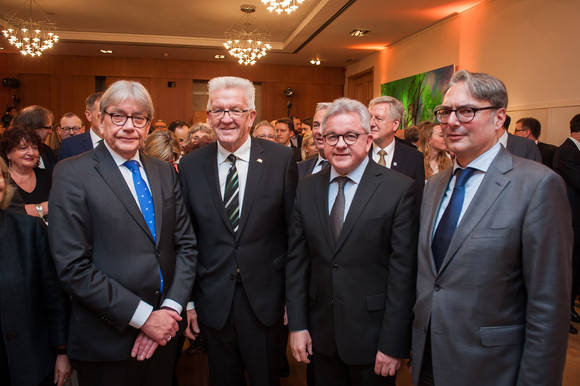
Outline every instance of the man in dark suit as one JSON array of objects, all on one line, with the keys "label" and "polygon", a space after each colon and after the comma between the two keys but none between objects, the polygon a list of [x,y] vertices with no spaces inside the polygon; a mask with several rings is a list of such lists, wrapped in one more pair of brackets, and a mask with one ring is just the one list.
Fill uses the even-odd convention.
[{"label": "man in dark suit", "polygon": [[275,125],[276,135],[276,142],[284,146],[290,147],[294,153],[296,162],[302,161],[302,157],[300,147],[296,146],[292,143],[291,139],[294,133],[294,124],[292,119],[288,118],[282,118],[278,119]]},{"label": "man in dark suit", "polygon": [[320,131],[323,117],[326,110],[331,103],[322,102],[317,104],[312,126],[312,134],[319,153],[317,157],[311,157],[298,163],[297,167],[298,169],[299,180],[300,180],[309,175],[316,173],[329,166],[329,164],[324,155],[324,141]]},{"label": "man in dark suit", "polygon": [[541,125],[539,121],[534,118],[529,117],[527,118],[522,118],[517,121],[514,132],[516,136],[527,138],[535,142],[541,155],[541,162],[553,170],[553,159],[557,146],[538,141],[541,134]]},{"label": "man in dark suit", "polygon": [[418,191],[422,193],[425,181],[424,159],[421,152],[406,145],[394,136],[404,115],[404,108],[401,102],[394,98],[389,96],[383,96],[372,99],[369,105],[369,109],[371,116],[371,132],[374,138],[374,142],[369,153],[369,157],[380,165],[384,166],[410,177],[416,181]]},{"label": "man in dark suit", "polygon": [[417,301],[414,308],[412,369],[415,385],[558,385],[562,383],[569,327],[570,265],[572,228],[564,183],[558,175],[542,164],[515,156],[498,144],[497,135],[505,119],[508,99],[504,83],[489,75],[461,70],[454,75],[444,93],[442,105],[437,108],[435,114],[442,127],[447,146],[456,156],[453,166],[431,177],[426,184],[421,214],[418,256]]},{"label": "man in dark suit", "polygon": [[154,112],[149,92],[138,82],[120,81],[115,83],[103,94],[99,114],[105,140],[93,150],[59,163],[55,170],[49,204],[51,216],[49,235],[51,248],[62,285],[72,296],[72,311],[67,352],[76,364],[80,385],[170,385],[172,379],[174,360],[177,349],[174,338],[179,328],[180,314],[189,297],[195,276],[196,242],[181,196],[178,178],[170,164],[147,156],[140,152]]},{"label": "man in dark suit", "polygon": [[366,157],[373,141],[370,129],[370,115],[366,107],[357,101],[344,98],[334,101],[327,109],[322,126],[325,142],[325,153],[332,166],[300,182],[292,217],[287,265],[287,302],[292,353],[298,361],[309,362],[309,354],[316,360],[315,373],[316,385],[394,385],[396,372],[403,358],[409,358],[411,337],[412,307],[415,299],[416,253],[419,208],[416,187],[412,179],[379,166]]},{"label": "man in dark suit", "polygon": [[81,134],[62,140],[59,152],[58,161],[77,155],[81,154],[96,147],[102,138],[101,130],[99,127],[99,119],[98,115],[99,109],[99,103],[102,96],[101,91],[90,95],[86,100],[86,106],[85,115],[90,124],[90,130]]},{"label": "man in dark suit", "polygon": [[572,283],[571,300],[572,320],[577,323],[580,323],[580,318],[577,313],[574,306],[577,296],[580,290],[580,114],[576,114],[570,122],[570,136],[556,151],[554,157],[554,168],[565,180],[567,187],[567,193],[572,213],[572,222],[574,237],[574,245],[572,255]]},{"label": "man in dark suit", "polygon": [[515,135],[508,132],[509,124],[511,122],[511,118],[506,113],[506,120],[501,130],[497,132],[499,143],[511,153],[520,157],[540,162],[543,162],[537,146],[531,139]]},{"label": "man in dark suit", "polygon": [[217,142],[188,154],[180,161],[180,168],[184,197],[199,243],[197,277],[193,292],[193,304],[188,305],[189,335],[191,339],[200,330],[205,335],[212,385],[245,385],[244,368],[247,372],[251,385],[275,385],[279,383],[278,334],[284,313],[284,270],[288,241],[288,225],[293,203],[297,181],[296,163],[291,149],[270,141],[254,138],[249,135],[255,116],[255,88],[249,80],[233,77],[221,77],[210,80],[207,118],[217,137]]},{"label": "man in dark suit", "polygon": [[39,136],[42,142],[39,147],[40,158],[38,167],[52,172],[56,163],[56,160],[52,149],[47,145],[44,142],[52,131],[52,127],[54,116],[51,111],[41,106],[35,105],[31,105],[21,110],[21,111],[14,119],[12,123],[13,126],[22,126],[34,130]]}]

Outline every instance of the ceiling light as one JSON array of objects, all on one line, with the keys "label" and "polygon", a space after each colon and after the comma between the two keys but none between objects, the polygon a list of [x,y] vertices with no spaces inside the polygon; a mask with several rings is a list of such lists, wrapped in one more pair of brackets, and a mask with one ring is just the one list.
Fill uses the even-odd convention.
[{"label": "ceiling light", "polygon": [[321,61],[318,59],[311,59],[310,62],[313,65],[320,65]]},{"label": "ceiling light", "polygon": [[100,52],[104,54],[111,54],[114,52],[111,50],[107,50],[101,49]]},{"label": "ceiling light", "polygon": [[6,24],[10,26],[2,31],[4,36],[7,38],[9,43],[19,49],[22,55],[40,56],[45,49],[52,48],[59,38],[55,33],[56,28],[54,23],[51,22],[42,8],[36,3],[44,15],[45,20],[36,21],[32,19],[32,6],[33,0],[29,0],[29,16],[27,20],[16,17],[17,11],[13,16],[4,19]]},{"label": "ceiling light", "polygon": [[298,8],[298,4],[302,4],[305,0],[261,0],[267,7],[268,11],[273,12],[280,14],[283,12],[290,14]]},{"label": "ceiling light", "polygon": [[221,54],[218,54],[214,55],[214,58],[217,59],[224,59],[225,57],[225,55]]},{"label": "ceiling light", "polygon": [[255,12],[255,6],[251,5],[242,5],[241,10],[245,15],[245,22],[241,21],[233,25],[230,29],[225,32],[226,42],[223,44],[230,54],[238,59],[238,63],[246,65],[252,65],[268,53],[266,52],[271,49],[269,42],[271,35],[268,31],[262,30],[250,23],[250,14]]},{"label": "ceiling light", "polygon": [[350,36],[356,37],[360,37],[364,36],[369,32],[371,32],[368,30],[356,29],[350,32]]}]

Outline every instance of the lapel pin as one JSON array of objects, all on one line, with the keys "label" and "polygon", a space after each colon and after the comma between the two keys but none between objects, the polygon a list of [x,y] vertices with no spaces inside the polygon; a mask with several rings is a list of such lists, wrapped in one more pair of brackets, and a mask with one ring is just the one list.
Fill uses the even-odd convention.
[{"label": "lapel pin", "polygon": [[393,162],[393,164],[392,162],[393,166],[398,166],[397,162]]},{"label": "lapel pin", "polygon": [[261,158],[259,158],[258,157],[257,162],[262,163],[263,162]]}]

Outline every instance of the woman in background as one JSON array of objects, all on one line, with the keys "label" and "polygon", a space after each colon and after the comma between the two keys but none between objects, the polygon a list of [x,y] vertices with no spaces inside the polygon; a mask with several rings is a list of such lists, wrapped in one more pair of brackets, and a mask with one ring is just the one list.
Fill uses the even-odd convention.
[{"label": "woman in background", "polygon": [[168,130],[156,130],[148,136],[145,141],[144,150],[146,154],[152,157],[171,163],[177,170],[176,165],[181,157],[181,152],[177,136],[172,132]]},{"label": "woman in background", "polygon": [[318,149],[317,149],[315,141],[311,132],[304,135],[301,147],[301,151],[302,159],[305,160],[313,156],[317,156],[318,154]]},{"label": "woman in background", "polygon": [[72,370],[66,351],[66,345],[69,317],[69,298],[60,286],[50,254],[46,232],[46,228],[39,219],[5,210],[9,204],[13,193],[7,166],[0,158],[0,284],[0,365],[0,385],[46,386],[55,384],[62,386],[70,377]]},{"label": "woman in background", "polygon": [[425,179],[427,180],[431,175],[435,174],[452,165],[452,162],[447,153],[447,147],[445,143],[441,127],[439,124],[433,123],[427,123],[421,128],[419,138],[419,150],[424,154]]}]

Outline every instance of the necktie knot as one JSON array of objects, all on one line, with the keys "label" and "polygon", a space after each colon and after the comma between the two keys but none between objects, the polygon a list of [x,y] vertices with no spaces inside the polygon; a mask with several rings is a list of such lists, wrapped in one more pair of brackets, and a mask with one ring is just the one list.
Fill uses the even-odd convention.
[{"label": "necktie knot", "polygon": [[378,164],[382,166],[386,166],[386,157],[387,153],[385,150],[381,149],[378,153],[380,158],[379,159]]},{"label": "necktie knot", "polygon": [[475,171],[475,169],[469,167],[464,169],[459,168],[455,171],[456,175],[456,181],[455,186],[458,187],[464,187],[468,179],[472,176]]},{"label": "necktie knot", "polygon": [[233,153],[227,156],[227,159],[234,165],[235,165],[237,158]]},{"label": "necktie knot", "polygon": [[134,173],[134,172],[139,171],[139,165],[138,161],[134,160],[128,160],[130,161],[126,161],[124,164],[130,171]]},{"label": "necktie knot", "polygon": [[339,177],[335,177],[333,181],[335,181],[337,182],[339,186],[339,190],[343,190],[344,192],[344,188],[346,183],[349,179],[350,178],[345,176],[341,176]]}]

